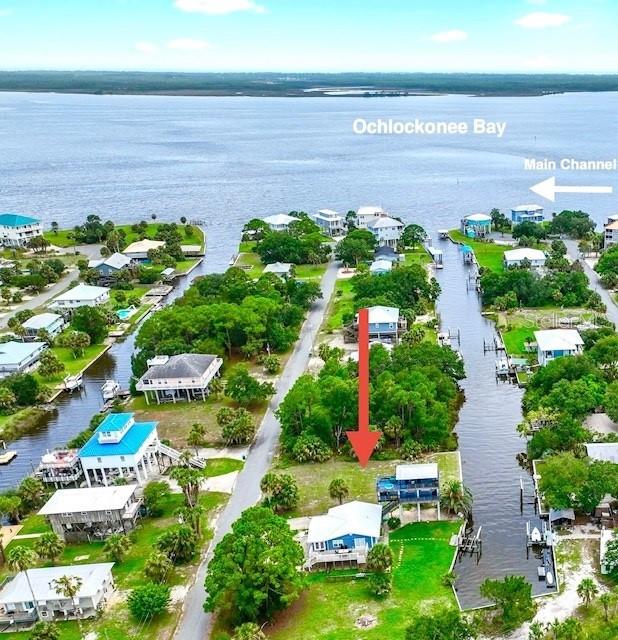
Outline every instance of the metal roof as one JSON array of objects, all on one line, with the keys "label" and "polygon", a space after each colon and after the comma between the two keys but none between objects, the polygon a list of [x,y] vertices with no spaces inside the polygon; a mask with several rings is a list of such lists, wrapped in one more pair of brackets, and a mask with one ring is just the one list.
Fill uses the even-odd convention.
[{"label": "metal roof", "polygon": [[54,298],[54,301],[92,300],[96,299],[105,293],[110,291],[110,288],[89,285],[82,283],[78,284],[78,285]]},{"label": "metal roof", "polygon": [[0,226],[6,226],[15,227],[27,225],[39,224],[41,220],[24,215],[13,213],[7,213],[9,212],[0,214]]},{"label": "metal roof", "polygon": [[[157,422],[136,422],[128,429],[119,442],[99,442],[99,433],[120,430],[123,425],[117,426],[113,423],[106,423],[104,420],[78,454],[80,458],[125,455],[132,455],[138,452],[144,443],[155,430],[157,426]],[[124,416],[132,414],[110,414],[108,418],[115,416]]]},{"label": "metal roof", "polygon": [[438,467],[437,463],[423,463],[421,464],[413,464],[397,465],[396,470],[396,480],[409,480],[432,479],[438,478]]},{"label": "metal roof", "polygon": [[356,535],[379,538],[381,533],[382,509],[380,505],[358,501],[354,501],[329,509],[328,514],[310,518],[307,540],[307,543],[322,542],[342,537],[346,535]]},{"label": "metal roof", "polygon": [[61,315],[53,313],[42,313],[33,316],[24,322],[22,326],[27,329],[32,329],[36,330],[45,329],[55,323],[58,319],[62,319]]},{"label": "metal roof", "polygon": [[542,351],[549,351],[572,350],[579,346],[583,345],[583,340],[577,330],[573,329],[553,329],[551,330],[545,330],[535,331],[534,334],[538,347]]},{"label": "metal roof", "polygon": [[131,497],[135,492],[137,484],[102,487],[61,489],[56,491],[38,513],[42,515],[49,515],[65,513],[87,512],[123,509]]},{"label": "metal roof", "polygon": [[47,343],[42,342],[25,342],[27,343],[13,341],[9,341],[4,343],[0,343],[0,365],[10,365],[17,364],[32,356],[37,351]]},{"label": "metal roof", "polygon": [[219,356],[208,354],[181,354],[170,356],[164,363],[151,365],[140,380],[167,379],[176,379],[197,378],[201,377],[212,363]]}]

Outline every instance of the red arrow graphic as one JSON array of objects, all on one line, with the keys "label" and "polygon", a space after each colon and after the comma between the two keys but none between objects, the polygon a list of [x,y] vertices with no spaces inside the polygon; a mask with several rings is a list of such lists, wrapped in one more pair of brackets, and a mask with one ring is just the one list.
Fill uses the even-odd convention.
[{"label": "red arrow graphic", "polygon": [[359,309],[358,316],[359,378],[358,419],[358,431],[347,431],[346,434],[359,461],[361,467],[365,468],[382,433],[369,430],[369,332],[368,309]]}]

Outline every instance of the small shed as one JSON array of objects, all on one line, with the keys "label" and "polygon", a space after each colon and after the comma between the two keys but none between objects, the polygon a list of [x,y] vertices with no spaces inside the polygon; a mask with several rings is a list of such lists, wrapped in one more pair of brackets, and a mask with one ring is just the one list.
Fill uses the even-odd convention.
[{"label": "small shed", "polygon": [[565,509],[550,509],[549,514],[549,521],[550,525],[559,527],[564,526],[572,526],[575,522],[575,514],[573,508],[567,508]]}]

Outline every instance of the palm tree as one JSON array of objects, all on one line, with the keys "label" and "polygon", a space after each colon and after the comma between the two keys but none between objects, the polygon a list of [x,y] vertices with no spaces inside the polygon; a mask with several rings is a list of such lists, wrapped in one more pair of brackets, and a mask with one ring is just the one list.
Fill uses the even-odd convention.
[{"label": "palm tree", "polygon": [[442,506],[447,509],[448,513],[461,513],[465,518],[470,514],[472,507],[473,499],[471,491],[459,481],[453,480],[443,486],[440,501]]},{"label": "palm tree", "polygon": [[583,600],[586,607],[588,607],[593,598],[597,595],[599,591],[598,587],[592,578],[584,578],[579,584],[577,588],[577,593],[579,597]]},{"label": "palm tree", "polygon": [[14,547],[7,552],[7,563],[10,570],[17,572],[24,572],[37,616],[37,619],[41,616],[28,572],[38,561],[38,556],[34,551],[25,546],[20,545]]},{"label": "palm tree", "polygon": [[336,478],[331,481],[329,488],[329,494],[332,499],[338,499],[340,506],[346,497],[347,498],[350,492],[349,487],[346,481],[342,478]]},{"label": "palm tree", "polygon": [[77,576],[64,575],[51,581],[50,586],[57,593],[70,600],[74,608],[74,613],[77,620],[80,631],[80,638],[82,635],[82,626],[79,605],[79,599],[76,597],[80,590],[83,582],[81,578]]},{"label": "palm tree", "polygon": [[144,573],[151,581],[158,583],[164,583],[166,579],[173,567],[172,563],[167,555],[160,551],[154,550],[146,561],[144,567]]},{"label": "palm tree", "polygon": [[199,447],[204,446],[205,440],[205,429],[204,425],[198,423],[194,423],[191,428],[191,429],[187,438],[187,445],[195,448],[195,453],[197,458],[199,452]]},{"label": "palm tree", "polygon": [[127,536],[119,533],[115,533],[110,536],[105,543],[103,550],[111,560],[117,563],[121,563],[131,547],[131,542]]},{"label": "palm tree", "polygon": [[64,543],[60,537],[53,532],[45,532],[35,541],[35,550],[40,557],[47,559],[54,565],[58,556],[61,554],[64,549]]},{"label": "palm tree", "polygon": [[599,596],[599,601],[603,608],[605,621],[608,622],[609,620],[609,609],[614,600],[614,596],[609,592],[604,592]]},{"label": "palm tree", "polygon": [[241,625],[235,629],[232,640],[266,640],[266,636],[258,625],[252,622],[248,622]]},{"label": "palm tree", "polygon": [[191,507],[184,506],[177,509],[175,515],[178,517],[179,523],[189,525],[199,538],[201,534],[201,526],[203,515],[205,511],[201,505],[197,504],[195,506]]},{"label": "palm tree", "polygon": [[385,544],[377,544],[372,547],[367,556],[367,569],[377,573],[386,573],[391,571],[393,556],[391,548]]}]

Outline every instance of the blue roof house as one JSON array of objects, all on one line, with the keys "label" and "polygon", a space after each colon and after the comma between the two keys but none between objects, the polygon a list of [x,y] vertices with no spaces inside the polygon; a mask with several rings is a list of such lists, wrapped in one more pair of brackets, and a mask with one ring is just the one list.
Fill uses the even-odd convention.
[{"label": "blue roof house", "polygon": [[40,220],[31,217],[13,213],[2,213],[0,216],[0,244],[4,246],[17,248],[26,246],[29,241],[34,237],[42,235],[42,228]]},{"label": "blue roof house", "polygon": [[365,564],[368,551],[380,540],[382,521],[382,509],[380,505],[367,503],[359,501],[354,501],[331,508],[326,515],[315,516],[310,519],[305,548],[306,559],[305,568],[310,569],[317,564],[334,564],[340,562],[354,562],[358,564]]},{"label": "blue roof house", "polygon": [[162,447],[158,437],[156,422],[135,422],[133,413],[111,413],[105,418],[88,441],[78,453],[85,476],[87,485],[91,487],[93,483],[108,486],[115,478],[122,477],[137,480],[138,484],[143,485],[150,475],[159,470],[158,460]]},{"label": "blue roof house", "polygon": [[544,220],[544,210],[542,206],[531,204],[526,205],[522,205],[515,207],[511,210],[511,220],[513,225],[520,224],[524,222],[532,222],[536,224],[542,223]]},{"label": "blue roof house", "polygon": [[[397,307],[378,306],[368,307],[369,337],[386,343],[391,342],[396,343],[401,333],[405,332],[407,325],[407,321],[405,317],[401,315]],[[358,327],[358,315],[357,313],[354,324],[356,330]]]}]

